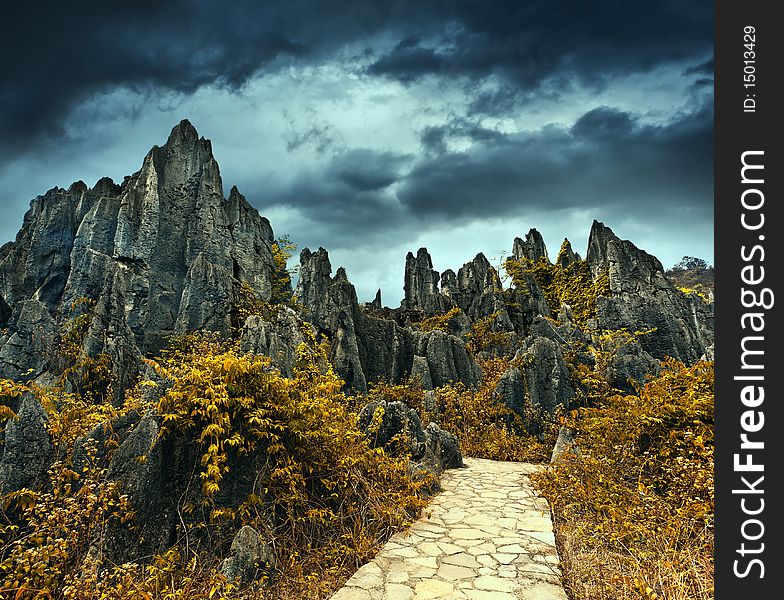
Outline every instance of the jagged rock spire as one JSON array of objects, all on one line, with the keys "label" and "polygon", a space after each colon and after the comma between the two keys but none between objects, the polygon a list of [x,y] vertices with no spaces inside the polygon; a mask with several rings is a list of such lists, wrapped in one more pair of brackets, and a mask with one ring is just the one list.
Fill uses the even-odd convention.
[{"label": "jagged rock spire", "polygon": [[638,248],[631,241],[619,239],[608,226],[594,220],[589,239],[587,257],[594,279],[605,274],[609,277],[610,295],[597,299],[597,325],[603,329],[654,330],[640,338],[640,343],[646,352],[659,359],[669,356],[689,363],[698,359],[713,342],[713,326],[712,311],[701,301],[686,296],[665,277],[663,267],[657,258]]},{"label": "jagged rock spire", "polygon": [[565,237],[556,260],[557,264],[563,267],[569,266],[578,262],[580,258],[572,249],[571,245],[568,239]]},{"label": "jagged rock spire", "polygon": [[404,296],[403,307],[409,309],[429,310],[433,303],[433,297],[438,296],[440,276],[439,272],[433,269],[431,257],[426,248],[420,248],[417,253],[416,258],[410,251],[406,257],[404,281]]},{"label": "jagged rock spire", "polygon": [[536,261],[543,257],[549,263],[546,245],[541,234],[533,227],[526,235],[524,241],[519,238],[514,239],[512,255],[517,260],[526,258],[532,261]]},{"label": "jagged rock spire", "polygon": [[619,239],[609,227],[607,227],[601,222],[594,220],[590,231],[586,255],[586,259],[590,266],[595,277],[599,271],[606,267],[607,263],[607,249],[610,242],[615,241]]},{"label": "jagged rock spire", "polygon": [[[91,190],[79,180],[66,189],[56,188],[34,199],[15,242],[0,249],[0,296],[13,314],[6,318],[7,309],[0,304],[0,318],[13,321],[26,300],[35,300],[56,319],[68,315],[69,305],[85,296],[97,300],[93,321],[84,343],[91,354],[109,352],[121,370],[131,371],[140,356],[159,348],[170,335],[198,329],[229,332],[234,290],[239,282],[247,282],[261,299],[269,299],[275,263],[270,249],[274,237],[269,223],[235,190],[224,200],[220,174],[209,140],[199,136],[190,122],[184,120],[173,128],[164,146],[152,146],[138,172],[126,178],[121,187],[108,178],[100,179]],[[125,381],[125,375],[118,374],[118,381]]]},{"label": "jagged rock spire", "polygon": [[381,289],[379,288],[376,293],[374,299],[371,303],[371,307],[374,309],[379,310],[383,307],[382,302],[382,298]]}]

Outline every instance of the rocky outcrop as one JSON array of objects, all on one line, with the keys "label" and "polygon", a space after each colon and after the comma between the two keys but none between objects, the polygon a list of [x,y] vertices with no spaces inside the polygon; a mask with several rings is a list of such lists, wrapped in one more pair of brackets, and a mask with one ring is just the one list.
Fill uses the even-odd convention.
[{"label": "rocky outcrop", "polygon": [[[134,524],[139,530],[137,535],[121,525],[114,526],[107,536],[105,550],[112,560],[119,563],[134,560],[140,556],[156,554],[166,549],[174,540],[176,524],[176,500],[180,481],[190,473],[192,465],[181,463],[179,453],[164,453],[163,444],[157,439],[160,431],[159,416],[148,414],[141,419],[114,453],[109,464],[108,477],[121,483],[123,491],[127,495],[135,511]],[[144,541],[139,544],[139,537]]]},{"label": "rocky outcrop", "polygon": [[378,289],[375,296],[373,301],[371,303],[371,307],[375,310],[381,310],[383,307],[382,302],[381,289]]},{"label": "rocky outcrop", "polygon": [[[101,469],[109,467],[109,451],[112,446],[121,444],[141,419],[141,415],[136,411],[132,411],[116,419],[97,425],[86,434],[75,441],[72,456],[74,472],[82,474],[91,464]],[[74,489],[78,489],[79,483],[78,479],[74,484]]]},{"label": "rocky outcrop", "polygon": [[576,431],[568,427],[564,426],[560,428],[556,442],[550,460],[551,463],[556,463],[564,457],[569,456],[580,457],[580,452],[576,442]]},{"label": "rocky outcrop", "polygon": [[358,423],[361,430],[365,432],[372,447],[383,448],[392,453],[403,453],[410,454],[413,470],[427,472],[437,476],[445,469],[462,467],[463,463],[459,445],[455,436],[439,428],[435,423],[431,423],[424,429],[416,411],[399,401],[388,402],[384,400],[368,403],[360,413]]},{"label": "rocky outcrop", "polygon": [[705,353],[707,347],[713,343],[713,308],[693,295],[686,295],[675,287],[665,276],[661,263],[653,256],[639,249],[628,241],[619,239],[609,228],[594,220],[589,240],[587,261],[595,278],[607,272],[610,284],[610,296],[597,298],[597,328],[612,330],[626,328],[632,331],[655,330],[639,339],[642,348],[653,357],[659,359],[669,356],[690,364]]},{"label": "rocky outcrop", "polygon": [[[272,273],[276,269],[271,251],[273,235],[269,222],[258,214],[234,187],[225,200],[220,173],[208,140],[201,138],[187,120],[174,127],[165,145],[152,147],[139,170],[120,186],[104,178],[91,189],[79,181],[67,190],[56,188],[33,200],[16,241],[0,249],[0,296],[13,313],[9,318],[11,337],[26,333],[19,326],[23,303],[38,301],[56,322],[67,318],[72,303],[85,296],[98,302],[89,343],[89,355],[104,352],[113,356],[121,383],[128,383],[141,355],[160,349],[168,336],[198,329],[228,332],[233,293],[237,282],[247,282],[262,301],[270,298]],[[16,368],[6,346],[15,340],[7,339],[0,351],[0,371]]]},{"label": "rocky outcrop", "polygon": [[495,393],[497,400],[501,402],[507,407],[525,419],[526,399],[526,391],[525,380],[522,369],[516,366],[510,366],[499,379],[496,385]]},{"label": "rocky outcrop", "polygon": [[513,363],[497,381],[494,398],[519,415],[530,431],[538,433],[544,420],[553,415],[560,409],[568,409],[572,406],[575,393],[569,369],[564,359],[561,344],[549,337],[528,337],[518,352]]},{"label": "rocky outcrop", "polygon": [[0,294],[8,306],[13,308],[22,300],[35,299],[39,301],[52,313],[58,308],[71,271],[71,253],[79,226],[87,213],[100,197],[117,198],[119,187],[102,180],[91,190],[82,182],[76,182],[67,189],[54,188],[33,200],[15,241],[0,248]]},{"label": "rocky outcrop", "polygon": [[328,254],[323,248],[314,253],[305,248],[300,255],[300,277],[295,296],[308,320],[321,332],[329,336],[332,342],[332,361],[339,375],[344,379],[349,390],[360,393],[366,392],[370,383],[381,381],[399,383],[408,380],[413,374],[437,387],[452,382],[460,381],[474,387],[481,379],[479,368],[460,338],[438,331],[424,332],[401,326],[393,321],[369,314],[359,305],[354,287],[348,280],[345,270],[340,268],[332,278]]},{"label": "rocky outcrop", "polygon": [[625,344],[614,352],[606,373],[607,378],[610,385],[626,393],[634,392],[635,383],[640,384],[645,383],[649,378],[654,377],[660,372],[660,362],[652,357],[649,353],[644,350],[639,342]]},{"label": "rocky outcrop", "polygon": [[519,260],[524,258],[534,262],[543,259],[549,263],[546,245],[541,234],[536,229],[532,228],[526,235],[524,241],[516,237],[513,243],[513,250],[512,255],[514,259]]},{"label": "rocky outcrop", "polygon": [[[548,307],[543,291],[530,273],[515,274],[516,287],[506,289],[491,262],[481,252],[457,270],[436,271],[426,248],[407,254],[401,308],[384,308],[380,289],[371,303],[361,304],[344,268],[333,271],[326,249],[301,251],[298,287],[291,307],[267,305],[282,277],[272,253],[273,233],[270,226],[234,187],[225,198],[221,176],[210,145],[186,120],[175,127],[164,145],[151,148],[139,171],[118,184],[103,178],[91,188],[79,181],[67,189],[55,188],[33,200],[16,240],[0,248],[0,378],[47,383],[75,361],[58,357],[75,304],[90,311],[73,338],[79,358],[109,356],[117,404],[140,374],[156,383],[139,390],[143,404],[152,407],[173,384],[145,364],[144,357],[161,349],[169,337],[201,329],[232,336],[243,353],[264,354],[285,377],[297,375],[297,348],[316,339],[329,341],[330,359],[350,394],[362,395],[378,382],[398,384],[416,381],[423,389],[424,414],[439,414],[438,388],[454,382],[475,388],[483,381],[479,363],[468,347],[476,348],[478,358],[515,357],[498,381],[491,401],[501,402],[522,417],[530,432],[541,434],[547,417],[574,406],[576,390],[564,357],[568,349],[583,366],[598,368],[589,348],[602,329],[656,330],[615,350],[605,372],[612,386],[631,392],[646,375],[658,372],[660,358],[669,355],[687,362],[713,357],[712,305],[680,292],[665,276],[660,262],[599,223],[593,223],[586,260],[594,278],[608,276],[610,293],[598,299],[596,318],[579,327],[569,305]],[[192,430],[163,428],[164,417],[153,410],[133,412],[93,428],[73,444],[73,470],[106,469],[108,480],[118,482],[134,510],[133,527],[112,521],[92,548],[116,565],[153,556],[177,543],[183,507],[197,512],[188,519],[209,521],[209,509],[238,508],[252,493],[269,524],[260,532],[246,526],[236,532],[228,525],[189,530],[194,542],[225,558],[221,569],[228,579],[247,582],[275,562],[273,549],[264,541],[282,512],[262,484],[270,479],[275,460],[263,443],[247,453],[233,452],[228,441],[220,488],[206,501],[198,474],[203,448]],[[390,397],[366,404],[358,419],[372,446],[409,455],[413,474],[434,474],[463,465],[457,439],[431,422],[425,426],[416,411]],[[0,429],[0,495],[26,487],[44,488],[50,464],[68,450],[50,439],[45,409],[32,395],[0,399],[17,414]],[[524,239],[515,239],[511,257],[523,262],[550,263],[542,235],[532,228]],[[585,266],[566,239],[555,261],[563,269]],[[574,451],[574,432],[563,429],[552,458]],[[260,302],[260,313],[239,322],[249,289]],[[77,376],[63,383],[66,394],[78,387]]]},{"label": "rocky outcrop", "polygon": [[16,416],[8,421],[5,430],[2,458],[0,458],[0,496],[25,488],[36,490],[42,486],[46,480],[47,471],[54,459],[54,449],[46,425],[48,418],[45,411],[37,400],[30,394],[25,394],[19,403],[16,412]]},{"label": "rocky outcrop", "polygon": [[438,271],[433,270],[431,257],[426,248],[420,248],[415,257],[410,251],[406,257],[404,280],[404,297],[402,307],[411,310],[419,309],[428,314],[436,314],[444,311],[445,306],[443,299],[439,293],[439,286],[440,276]]},{"label": "rocky outcrop", "polygon": [[274,562],[274,552],[271,546],[263,541],[260,535],[252,526],[244,525],[237,533],[233,539],[230,550],[230,556],[225,559],[221,566],[221,573],[230,581],[239,580],[243,582],[248,582],[253,580],[260,569]]},{"label": "rocky outcrop", "polygon": [[289,307],[282,306],[275,311],[269,321],[260,316],[250,316],[244,325],[240,340],[240,351],[248,353],[261,354],[270,357],[273,366],[277,368],[282,374],[288,377],[292,376],[297,357],[297,349],[301,343],[306,343],[304,328],[313,328],[298,317],[296,313]]},{"label": "rocky outcrop", "polygon": [[568,239],[565,238],[563,242],[556,260],[556,263],[563,267],[572,266],[580,261],[580,256],[574,252]]},{"label": "rocky outcrop", "polygon": [[454,295],[457,305],[474,321],[490,316],[495,314],[494,326],[503,331],[513,331],[514,327],[503,294],[503,289],[497,272],[483,254],[479,253],[472,261],[464,264],[459,270],[457,276],[457,289]]},{"label": "rocky outcrop", "polygon": [[525,382],[526,394],[533,408],[545,411],[553,415],[558,407],[570,408],[575,392],[571,379],[571,375],[564,359],[561,345],[549,338],[528,338],[516,357],[522,366]]},{"label": "rocky outcrop", "polygon": [[0,335],[0,377],[19,381],[35,379],[49,368],[55,366],[51,362],[55,354],[58,336],[58,328],[53,318],[40,300],[30,299],[19,302],[8,324],[7,332]]}]

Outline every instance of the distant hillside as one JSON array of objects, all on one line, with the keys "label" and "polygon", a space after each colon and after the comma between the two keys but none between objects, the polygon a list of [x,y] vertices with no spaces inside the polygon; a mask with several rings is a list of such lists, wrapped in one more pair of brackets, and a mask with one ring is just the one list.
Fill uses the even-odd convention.
[{"label": "distant hillside", "polygon": [[713,266],[707,264],[705,260],[693,257],[684,256],[680,261],[665,273],[668,278],[679,288],[683,291],[693,291],[697,293],[709,302],[713,302],[714,286],[714,270]]}]

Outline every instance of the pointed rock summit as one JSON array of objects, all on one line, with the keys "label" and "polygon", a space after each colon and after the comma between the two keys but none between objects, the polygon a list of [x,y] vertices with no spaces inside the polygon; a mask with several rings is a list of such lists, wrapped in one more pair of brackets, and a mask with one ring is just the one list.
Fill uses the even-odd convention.
[{"label": "pointed rock summit", "polygon": [[573,265],[580,261],[580,256],[573,251],[571,244],[566,237],[563,242],[556,261],[560,266],[564,267]]},{"label": "pointed rock summit", "polygon": [[[164,146],[154,146],[145,157],[141,169],[118,186],[106,177],[90,189],[80,181],[66,189],[56,188],[33,200],[16,240],[0,249],[0,315],[4,322],[18,322],[26,300],[36,301],[58,322],[70,317],[70,305],[84,297],[96,302],[84,347],[90,355],[106,352],[113,358],[119,381],[127,380],[142,355],[160,349],[168,336],[197,329],[228,332],[235,286],[245,281],[262,300],[271,297],[271,277],[275,267],[271,249],[274,236],[269,223],[233,188],[228,199],[224,199],[221,177],[209,141],[199,136],[192,124],[185,119],[173,128]],[[6,343],[0,350],[6,365],[19,359],[18,370],[41,369],[17,353],[11,357]]]},{"label": "pointed rock summit", "polygon": [[595,278],[605,274],[609,277],[610,296],[597,299],[597,323],[600,328],[611,330],[625,328],[634,331],[652,331],[640,338],[640,344],[653,358],[662,359],[669,356],[690,364],[700,358],[713,342],[713,309],[692,295],[685,295],[665,276],[663,267],[657,258],[638,248],[631,241],[619,239],[610,228],[595,220],[590,234],[586,259]]},{"label": "pointed rock summit", "polygon": [[[421,331],[402,326],[392,320],[381,318],[365,311],[358,303],[355,288],[348,280],[345,269],[339,268],[333,278],[327,251],[321,248],[315,253],[306,248],[300,253],[300,279],[295,295],[297,302],[303,305],[308,319],[318,330],[327,334],[332,341],[331,361],[351,392],[366,393],[371,384],[383,381],[396,384],[404,382],[414,375],[436,386],[459,381],[469,386],[476,386],[482,377],[479,367],[461,339],[441,331]],[[406,265],[423,266],[432,271],[432,264],[426,250],[421,249],[416,260],[410,252]],[[432,291],[424,298],[437,299],[442,297]]]},{"label": "pointed rock summit", "polygon": [[431,313],[439,308],[438,300],[440,276],[439,272],[434,270],[431,257],[426,248],[420,248],[415,257],[410,251],[406,257],[404,284],[404,296],[403,307],[412,310],[419,309]]},{"label": "pointed rock summit", "polygon": [[513,245],[513,257],[517,260],[525,258],[535,262],[542,258],[549,262],[546,245],[541,234],[533,227],[526,235],[524,241],[519,238],[515,238]]}]

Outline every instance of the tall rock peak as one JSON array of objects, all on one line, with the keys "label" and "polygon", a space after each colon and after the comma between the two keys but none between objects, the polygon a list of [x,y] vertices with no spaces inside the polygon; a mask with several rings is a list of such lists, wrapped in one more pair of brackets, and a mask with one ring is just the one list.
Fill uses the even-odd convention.
[{"label": "tall rock peak", "polygon": [[559,251],[556,261],[560,266],[565,267],[577,263],[580,259],[579,255],[574,252],[568,238],[564,238],[564,240]]},{"label": "tall rock peak", "polygon": [[194,126],[187,119],[183,119],[180,123],[173,127],[166,143],[166,147],[174,148],[193,145],[200,140],[198,133]]},{"label": "tall rock peak", "polygon": [[404,281],[404,290],[405,296],[403,302],[403,308],[428,310],[431,306],[434,297],[438,296],[440,276],[438,271],[433,270],[432,259],[426,248],[420,248],[417,253],[416,258],[410,251],[406,257]]},{"label": "tall rock peak", "polygon": [[537,261],[542,258],[549,262],[546,245],[540,232],[533,227],[526,235],[524,241],[519,238],[515,238],[513,245],[513,257],[517,260],[526,258],[532,261]]},{"label": "tall rock peak", "polygon": [[[269,300],[275,264],[270,248],[274,237],[269,223],[236,191],[225,201],[218,167],[209,141],[201,137],[186,119],[173,128],[165,145],[152,147],[139,171],[125,179],[121,187],[108,178],[100,179],[91,190],[81,181],[66,189],[56,188],[33,200],[16,241],[0,250],[0,319],[17,324],[25,305],[30,313],[31,301],[56,320],[67,314],[72,301],[85,297],[96,300],[95,315],[85,342],[85,351],[91,355],[107,351],[120,371],[118,381],[134,370],[141,355],[159,349],[169,336],[197,329],[229,331],[235,287],[241,282],[249,284],[259,298]],[[0,338],[0,368],[4,362],[34,368],[24,355],[5,357],[10,351]]]},{"label": "tall rock peak", "polygon": [[592,271],[595,275],[601,270],[606,268],[608,246],[611,241],[619,241],[619,239],[610,228],[606,226],[600,221],[594,220],[590,231],[586,256],[586,259],[591,267]]}]

